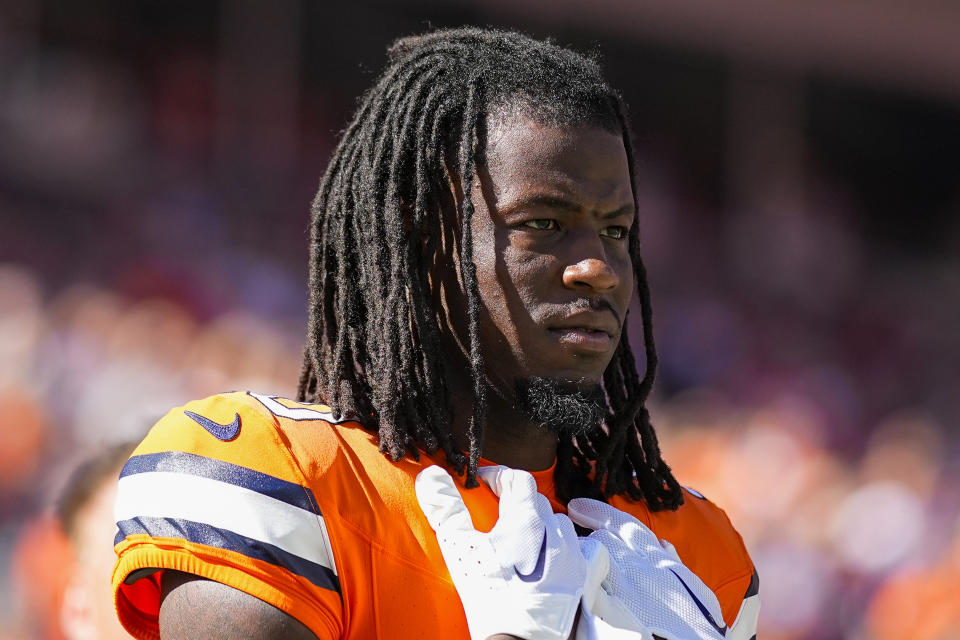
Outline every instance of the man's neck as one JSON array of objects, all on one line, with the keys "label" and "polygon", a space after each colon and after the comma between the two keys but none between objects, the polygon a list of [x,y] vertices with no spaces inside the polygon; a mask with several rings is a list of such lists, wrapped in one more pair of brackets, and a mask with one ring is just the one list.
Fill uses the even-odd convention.
[{"label": "man's neck", "polygon": [[[482,451],[482,457],[495,463],[529,471],[539,471],[550,467],[555,463],[557,446],[557,435],[529,421],[512,406],[501,398],[489,398],[488,409]],[[467,425],[472,414],[472,404],[462,402],[457,404],[455,424],[453,430],[457,443],[465,452],[468,448]]]},{"label": "man's neck", "polygon": [[[481,455],[485,459],[517,469],[536,471],[547,469],[556,461],[557,435],[532,422],[516,406],[516,399],[506,390],[509,385],[502,383],[488,385],[486,423]],[[474,400],[469,365],[465,362],[447,368],[447,382],[453,416],[451,432],[458,447],[465,452],[469,450],[468,426],[474,410]]]},{"label": "man's neck", "polygon": [[491,420],[487,424],[483,447],[482,456],[489,460],[512,468],[533,471],[543,470],[552,466],[556,460],[557,436],[538,426],[528,425],[505,424]]}]

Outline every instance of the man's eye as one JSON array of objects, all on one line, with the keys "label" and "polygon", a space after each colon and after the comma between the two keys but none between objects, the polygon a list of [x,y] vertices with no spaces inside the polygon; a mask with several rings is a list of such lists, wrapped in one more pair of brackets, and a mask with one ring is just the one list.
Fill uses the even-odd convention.
[{"label": "man's eye", "polygon": [[556,229],[556,221],[551,219],[534,219],[523,222],[523,225],[530,228],[538,230],[551,230]]},{"label": "man's eye", "polygon": [[604,228],[601,232],[602,235],[614,239],[622,239],[626,237],[628,232],[628,227],[616,225]]}]

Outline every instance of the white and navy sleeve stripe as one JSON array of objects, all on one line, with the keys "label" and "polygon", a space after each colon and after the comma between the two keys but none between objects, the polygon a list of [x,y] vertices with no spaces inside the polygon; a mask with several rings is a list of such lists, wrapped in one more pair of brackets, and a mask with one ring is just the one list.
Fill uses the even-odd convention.
[{"label": "white and navy sleeve stripe", "polygon": [[727,632],[726,639],[731,640],[756,640],[760,607],[759,584],[759,578],[755,569],[747,589],[736,620]]},{"label": "white and navy sleeve stripe", "polygon": [[132,457],[121,472],[115,509],[118,531],[116,543],[129,535],[145,534],[155,537],[171,537],[232,551],[279,566],[321,587],[340,592],[339,581],[323,517],[312,493],[308,488],[234,464],[185,452],[167,452]]}]

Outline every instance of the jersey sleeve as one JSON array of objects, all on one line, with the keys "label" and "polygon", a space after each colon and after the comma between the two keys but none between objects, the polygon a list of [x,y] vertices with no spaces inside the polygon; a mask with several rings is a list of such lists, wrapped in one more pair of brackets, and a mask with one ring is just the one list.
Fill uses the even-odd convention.
[{"label": "jersey sleeve", "polygon": [[238,393],[211,397],[173,410],[156,424],[122,469],[115,508],[118,531],[114,542],[118,560],[112,576],[115,601],[120,623],[137,638],[159,639],[160,571],[170,569],[208,578],[248,593],[292,615],[322,640],[331,640],[342,635],[343,610],[338,575],[323,516],[315,498],[278,431],[274,416],[247,394]]},{"label": "jersey sleeve", "polygon": [[[728,625],[737,620],[743,621],[737,628],[743,630],[756,625],[756,616],[759,609],[758,582],[755,569],[743,540],[724,511],[697,491],[684,486],[684,502],[678,509],[650,512],[637,503],[621,496],[612,496],[610,505],[634,515],[652,529],[660,539],[669,541],[675,548],[682,562],[700,578],[715,594],[721,606],[724,619]],[[752,634],[743,637],[729,636],[738,640],[749,640]]]},{"label": "jersey sleeve", "polygon": [[757,634],[760,607],[759,584],[759,578],[755,569],[744,595],[735,621],[730,627],[726,637],[731,640],[756,640]]},{"label": "jersey sleeve", "polygon": [[734,527],[725,511],[695,490],[684,487],[689,520],[684,543],[686,549],[708,545],[717,552],[710,562],[697,561],[697,571],[708,577],[723,610],[724,617],[730,627],[727,637],[733,640],[755,640],[760,606],[759,577],[741,536]]}]

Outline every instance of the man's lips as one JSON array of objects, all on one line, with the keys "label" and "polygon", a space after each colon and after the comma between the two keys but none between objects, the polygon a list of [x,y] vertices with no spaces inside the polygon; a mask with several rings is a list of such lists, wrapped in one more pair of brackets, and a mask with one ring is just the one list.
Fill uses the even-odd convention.
[{"label": "man's lips", "polygon": [[552,328],[548,329],[549,333],[557,338],[561,343],[586,350],[601,352],[607,352],[609,349],[613,340],[610,334],[604,331],[585,328],[580,328],[572,327],[570,328]]},{"label": "man's lips", "polygon": [[548,323],[546,329],[562,343],[588,350],[604,352],[610,348],[615,337],[619,335],[620,325],[613,310],[605,311],[584,310],[576,312]]}]

